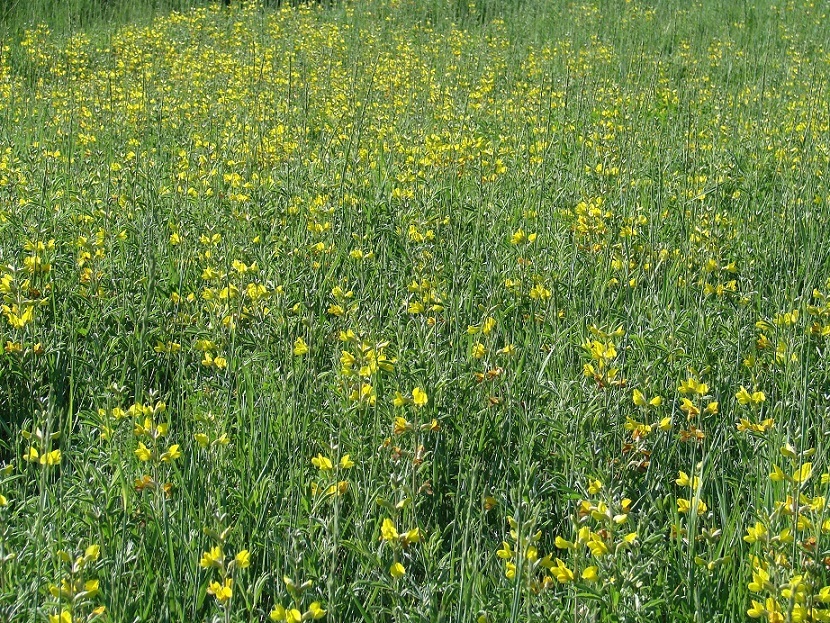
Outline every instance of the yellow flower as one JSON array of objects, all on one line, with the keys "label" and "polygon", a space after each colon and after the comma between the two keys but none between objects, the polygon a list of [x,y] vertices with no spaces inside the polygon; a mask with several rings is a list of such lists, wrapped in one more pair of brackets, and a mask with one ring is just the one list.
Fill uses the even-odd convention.
[{"label": "yellow flower", "polygon": [[405,575],[406,571],[405,567],[399,562],[394,562],[391,566],[389,570],[391,576],[395,579],[399,579]]},{"label": "yellow flower", "polygon": [[812,463],[808,462],[803,464],[800,468],[795,471],[792,476],[792,480],[796,483],[802,483],[807,481],[811,477],[812,473]]},{"label": "yellow flower", "polygon": [[394,419],[393,433],[396,435],[399,435],[404,433],[413,429],[412,425],[404,418],[399,416]]},{"label": "yellow flower", "polygon": [[246,568],[250,566],[250,554],[248,550],[245,549],[238,552],[234,559],[236,566],[242,569]]},{"label": "yellow flower", "polygon": [[219,546],[215,546],[210,551],[203,553],[202,557],[200,560],[200,566],[204,568],[221,568],[224,563],[224,556],[222,548]]},{"label": "yellow flower", "polygon": [[603,540],[597,535],[593,535],[593,536],[586,544],[593,556],[598,558],[608,553],[609,549]]},{"label": "yellow flower", "polygon": [[766,527],[760,522],[756,522],[754,526],[747,528],[747,535],[743,536],[743,540],[749,543],[753,543],[764,540],[768,533]]},{"label": "yellow flower", "polygon": [[744,387],[742,385],[736,394],[736,398],[740,404],[745,406],[748,405],[755,407],[759,405],[765,401],[765,394],[761,391],[755,391],[751,393]]},{"label": "yellow flower", "polygon": [[320,602],[312,602],[309,606],[308,613],[313,620],[318,620],[326,616],[327,611],[321,607]]},{"label": "yellow flower", "polygon": [[684,395],[690,394],[705,395],[709,389],[708,385],[690,376],[684,382],[683,380],[678,388],[678,392]]},{"label": "yellow flower", "polygon": [[751,395],[742,385],[739,390],[736,394],[736,398],[741,405],[746,405],[751,403]]},{"label": "yellow flower", "polygon": [[514,579],[516,574],[516,566],[514,562],[507,561],[505,564],[505,577],[509,579]]},{"label": "yellow flower", "polygon": [[484,335],[490,334],[496,325],[496,321],[493,317],[488,317],[485,321],[482,326],[481,331]]},{"label": "yellow flower", "polygon": [[472,348],[472,356],[477,359],[480,359],[484,357],[486,353],[486,349],[484,345],[480,342],[476,342]]},{"label": "yellow flower", "polygon": [[22,455],[23,460],[30,462],[38,462],[39,456],[39,452],[33,447],[29,447],[27,451]]},{"label": "yellow flower", "polygon": [[592,495],[595,495],[600,492],[603,488],[603,484],[600,480],[596,479],[589,482],[588,493]]},{"label": "yellow flower", "polygon": [[428,397],[425,391],[424,391],[419,387],[415,387],[412,392],[413,402],[417,407],[422,407],[426,405],[428,401]]},{"label": "yellow flower", "polygon": [[[273,622],[285,621],[288,623],[300,623],[305,619],[298,609],[287,609],[280,604],[276,604],[268,616]],[[309,616],[313,616],[311,608],[309,610]],[[317,604],[317,605],[319,609],[319,604]]]},{"label": "yellow flower", "polygon": [[333,469],[333,464],[331,460],[323,455],[318,453],[318,455],[311,459],[312,464],[320,470],[323,471],[328,471]]},{"label": "yellow flower", "polygon": [[694,489],[697,489],[699,485],[699,478],[696,476],[692,478],[689,475],[682,471],[680,471],[678,477],[675,481],[677,485],[684,487],[690,487]]},{"label": "yellow flower", "polygon": [[150,461],[152,457],[152,452],[146,447],[144,443],[139,442],[139,446],[134,452],[136,456],[140,461],[145,462]]},{"label": "yellow flower", "polygon": [[557,565],[551,568],[551,572],[558,582],[563,584],[574,580],[574,574],[572,570],[568,568],[562,560],[558,558],[554,559]]},{"label": "yellow flower", "polygon": [[84,583],[84,591],[87,597],[91,598],[97,595],[99,591],[99,580],[89,580]]},{"label": "yellow flower", "polygon": [[747,610],[747,615],[752,618],[761,618],[766,612],[763,604],[755,600],[751,600],[752,607]]},{"label": "yellow flower", "polygon": [[783,528],[779,533],[776,538],[780,543],[790,544],[794,542],[794,538],[792,535],[792,531],[788,528]]},{"label": "yellow flower", "polygon": [[64,610],[59,614],[49,614],[49,623],[73,623],[73,618],[71,614],[68,610]]},{"label": "yellow flower", "polygon": [[58,465],[61,461],[62,455],[61,450],[57,449],[58,450],[53,450],[47,453],[41,457],[40,462],[45,465],[50,466]]},{"label": "yellow flower", "polygon": [[782,469],[776,465],[773,465],[773,472],[770,473],[769,478],[774,482],[780,482],[786,480],[786,476]]},{"label": "yellow flower", "polygon": [[354,467],[355,463],[351,459],[349,454],[345,454],[341,458],[339,462],[339,466],[343,469],[349,469]]},{"label": "yellow flower", "polygon": [[534,300],[546,300],[550,298],[552,294],[550,290],[545,287],[541,284],[536,284],[529,292],[529,297]]},{"label": "yellow flower", "polygon": [[700,410],[692,401],[687,398],[682,398],[681,403],[680,410],[686,413],[689,419],[693,418],[700,414]]},{"label": "yellow flower", "polygon": [[421,538],[420,528],[415,528],[406,532],[402,539],[404,544],[415,543],[420,542]]},{"label": "yellow flower", "polygon": [[574,546],[574,544],[560,536],[556,536],[554,543],[557,548],[562,549],[572,549]]},{"label": "yellow flower", "polygon": [[163,453],[160,457],[160,462],[170,462],[181,457],[180,445],[174,444],[169,447],[167,451]]},{"label": "yellow flower", "polygon": [[753,592],[760,592],[766,589],[770,578],[768,572],[760,568],[758,568],[753,571],[753,579],[748,585],[748,589]]},{"label": "yellow flower", "polygon": [[306,343],[302,337],[298,337],[294,343],[293,352],[294,356],[302,356],[308,353],[309,349]]},{"label": "yellow flower", "polygon": [[395,396],[393,403],[395,407],[402,407],[409,403],[409,399],[402,395],[400,391],[396,391]]},{"label": "yellow flower", "polygon": [[581,575],[581,579],[588,581],[595,581],[598,576],[598,566],[590,566],[585,568]]},{"label": "yellow flower", "polygon": [[90,562],[98,560],[100,555],[100,546],[97,544],[91,544],[85,549],[84,556],[84,562]]},{"label": "yellow flower", "polygon": [[385,541],[390,541],[399,539],[399,533],[398,533],[394,524],[390,518],[385,518],[382,523],[381,530],[381,539]]},{"label": "yellow flower", "polygon": [[230,578],[226,578],[223,585],[216,581],[211,582],[207,592],[210,594],[214,595],[218,602],[223,605],[231,599],[233,594],[232,590],[233,580]]},{"label": "yellow flower", "polygon": [[501,549],[497,550],[497,556],[502,559],[512,559],[513,555],[512,549],[509,543],[505,541],[503,541]]},{"label": "yellow flower", "polygon": [[641,391],[637,389],[633,389],[633,401],[635,405],[641,407],[645,407],[648,403],[645,397]]}]

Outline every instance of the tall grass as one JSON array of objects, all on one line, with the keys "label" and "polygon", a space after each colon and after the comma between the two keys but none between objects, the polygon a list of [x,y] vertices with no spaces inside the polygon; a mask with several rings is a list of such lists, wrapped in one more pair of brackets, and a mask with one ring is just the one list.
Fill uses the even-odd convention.
[{"label": "tall grass", "polygon": [[824,620],[830,600],[827,437],[830,268],[828,57],[826,8],[805,3],[651,2],[375,2],[288,6],[38,0],[6,6],[0,68],[0,289],[0,619],[12,621],[250,621],[324,618],[331,621],[647,621]]}]

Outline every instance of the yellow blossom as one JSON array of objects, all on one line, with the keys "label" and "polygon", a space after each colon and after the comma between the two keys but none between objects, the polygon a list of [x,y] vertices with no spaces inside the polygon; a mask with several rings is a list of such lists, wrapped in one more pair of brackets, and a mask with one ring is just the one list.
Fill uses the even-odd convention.
[{"label": "yellow blossom", "polygon": [[221,605],[226,604],[231,598],[233,594],[232,588],[233,584],[233,579],[227,577],[221,585],[218,581],[211,582],[207,591],[208,594],[212,594]]},{"label": "yellow blossom", "polygon": [[690,476],[681,470],[678,477],[675,481],[677,485],[684,487],[690,487],[694,489],[697,489],[699,485],[699,478],[696,476],[692,478]]},{"label": "yellow blossom", "polygon": [[294,342],[293,351],[294,356],[303,356],[309,352],[309,348],[306,343],[302,337],[298,337]]},{"label": "yellow blossom", "polygon": [[584,569],[581,575],[581,579],[588,581],[595,581],[598,576],[598,566],[589,566]]},{"label": "yellow blossom", "polygon": [[202,568],[221,568],[224,563],[224,555],[221,546],[216,546],[207,552],[203,553],[199,563]]},{"label": "yellow blossom", "polygon": [[609,548],[602,539],[598,535],[594,535],[586,544],[590,551],[592,555],[598,558],[601,557],[609,552]]},{"label": "yellow blossom", "polygon": [[136,456],[140,461],[145,462],[150,461],[152,457],[152,453],[143,442],[139,442],[138,447],[134,452]]},{"label": "yellow blossom", "polygon": [[398,533],[394,524],[390,518],[385,518],[382,523],[381,530],[381,539],[385,541],[390,541],[399,539],[399,533]]},{"label": "yellow blossom", "polygon": [[391,566],[389,570],[391,576],[395,579],[399,579],[405,575],[406,571],[405,567],[399,562],[394,562]]},{"label": "yellow blossom", "polygon": [[248,550],[244,549],[235,555],[234,561],[237,567],[242,569],[246,568],[250,566],[250,554]]},{"label": "yellow blossom", "polygon": [[804,483],[811,477],[812,473],[812,463],[809,462],[805,463],[798,469],[793,473],[792,478],[793,482],[798,483]]},{"label": "yellow blossom", "polygon": [[311,459],[312,464],[316,467],[321,471],[329,471],[333,469],[333,465],[332,460],[318,453],[318,455]]},{"label": "yellow blossom", "polygon": [[399,416],[394,419],[393,433],[396,435],[399,435],[411,430],[413,430],[412,425],[404,418]]},{"label": "yellow blossom", "polygon": [[557,558],[555,560],[556,565],[551,568],[551,573],[558,582],[564,584],[573,581],[575,577],[573,571],[565,565],[565,564],[561,559]]},{"label": "yellow blossom", "polygon": [[743,536],[743,540],[749,543],[753,543],[764,540],[768,533],[766,527],[760,522],[756,522],[754,526],[747,528],[747,535]]},{"label": "yellow blossom", "polygon": [[307,612],[313,620],[318,620],[322,618],[327,614],[327,610],[323,609],[320,604],[320,603],[315,601],[310,604]]},{"label": "yellow blossom", "polygon": [[415,387],[412,392],[413,404],[418,407],[422,407],[427,404],[428,400],[427,394],[419,387]]},{"label": "yellow blossom", "polygon": [[745,387],[741,386],[735,397],[741,405],[757,406],[764,402],[766,398],[764,393],[760,391],[749,392]]}]

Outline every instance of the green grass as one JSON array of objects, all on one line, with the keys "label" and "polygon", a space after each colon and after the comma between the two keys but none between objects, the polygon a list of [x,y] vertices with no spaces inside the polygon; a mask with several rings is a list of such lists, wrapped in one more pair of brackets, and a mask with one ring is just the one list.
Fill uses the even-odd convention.
[{"label": "green grass", "polygon": [[830,333],[828,34],[826,8],[818,3],[646,2],[361,2],[287,8],[184,2],[42,2],[5,4],[0,72],[0,509],[0,620],[47,621],[65,611],[76,621],[260,621],[295,609],[308,620],[325,608],[327,621],[736,621],[756,614],[770,621],[826,620],[830,598],[828,496],[828,337]]},{"label": "green grass", "polygon": [[60,2],[49,0],[3,0],[0,4],[0,22],[5,30],[17,30],[37,24],[47,24],[53,29],[64,34],[82,29],[116,25],[134,21],[145,21],[172,11],[184,11],[209,4],[200,0],[64,0]]}]

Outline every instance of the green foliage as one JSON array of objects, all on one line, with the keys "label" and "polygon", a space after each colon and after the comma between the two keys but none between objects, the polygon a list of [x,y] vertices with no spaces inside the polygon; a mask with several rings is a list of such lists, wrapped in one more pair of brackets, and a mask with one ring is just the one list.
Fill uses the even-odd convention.
[{"label": "green foliage", "polygon": [[825,96],[830,69],[826,7],[804,3],[698,3],[406,0],[264,6],[170,1],[5,3],[0,75],[0,619],[11,621],[308,621],[734,621],[750,616],[776,622],[828,620],[830,548],[828,475],[830,114]]}]

